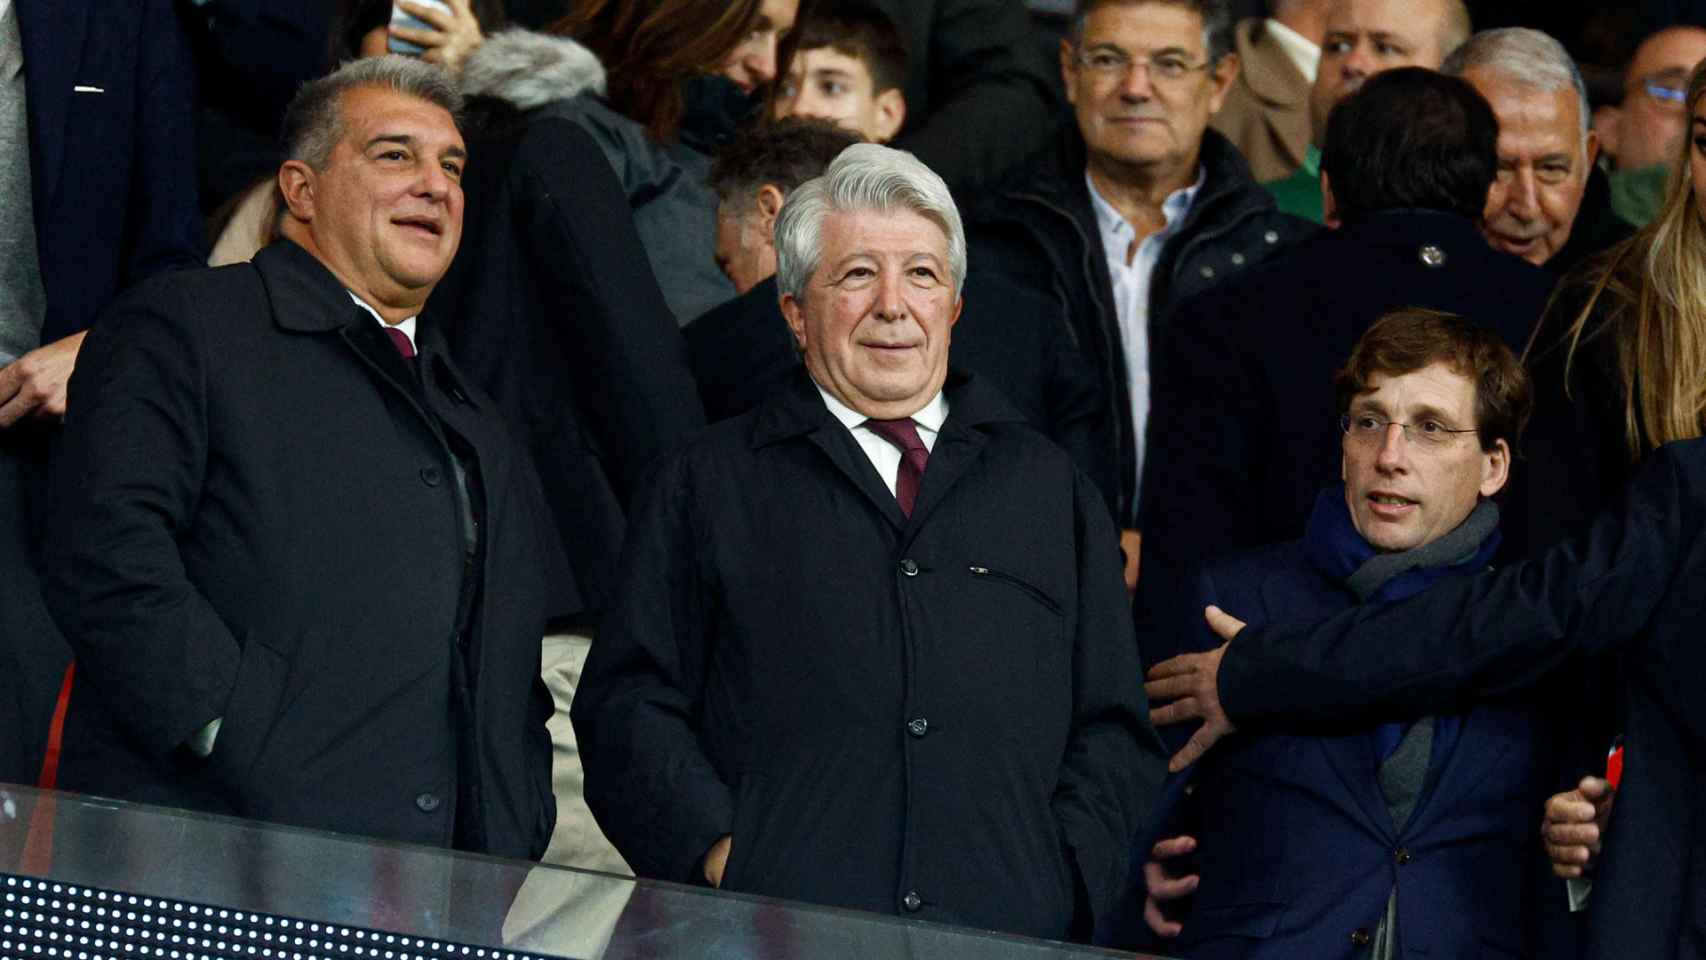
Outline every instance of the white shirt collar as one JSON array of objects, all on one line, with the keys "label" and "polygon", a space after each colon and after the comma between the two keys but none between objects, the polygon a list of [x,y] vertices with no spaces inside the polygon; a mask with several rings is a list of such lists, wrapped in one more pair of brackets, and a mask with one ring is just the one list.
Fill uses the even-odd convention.
[{"label": "white shirt collar", "polygon": [[1265,21],[1264,28],[1270,32],[1285,55],[1311,85],[1316,81],[1322,49],[1317,44],[1275,19],[1270,18]]},{"label": "white shirt collar", "polygon": [[383,326],[401,331],[408,339],[412,347],[416,345],[416,327],[418,315],[409,317],[394,324],[387,324],[375,309],[351,291],[347,291],[354,302],[365,310],[378,322]]},{"label": "white shirt collar", "polygon": [[[948,413],[946,399],[939,389],[931,400],[910,417],[918,427],[933,434],[939,433]],[[814,384],[831,414],[849,430],[859,429],[870,418],[846,406],[814,380]]]},{"label": "white shirt collar", "polygon": [[[1131,237],[1135,230],[1119,211],[1100,193],[1087,168],[1085,179],[1102,237]],[[1190,208],[1196,195],[1204,184],[1206,177],[1206,168],[1200,166],[1194,183],[1169,194],[1162,204],[1162,213],[1167,226],[1160,232],[1166,234]],[[1118,247],[1119,259],[1124,260],[1125,246]]]}]

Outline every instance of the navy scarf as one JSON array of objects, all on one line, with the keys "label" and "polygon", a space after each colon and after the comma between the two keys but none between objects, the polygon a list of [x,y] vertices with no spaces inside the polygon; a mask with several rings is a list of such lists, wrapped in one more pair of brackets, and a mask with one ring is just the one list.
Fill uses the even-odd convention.
[{"label": "navy scarf", "polygon": [[[1405,552],[1381,553],[1355,530],[1342,486],[1334,486],[1319,493],[1303,538],[1304,556],[1319,573],[1350,591],[1362,603],[1395,601],[1410,597],[1449,577],[1471,575],[1487,570],[1500,542],[1498,507],[1484,499],[1457,528],[1432,542]],[[1431,765],[1436,765],[1455,742],[1461,726],[1460,717],[1436,717]],[[1396,749],[1409,724],[1382,724],[1372,733],[1376,759],[1382,761]],[[1404,642],[1417,642],[1419,638],[1405,638]]]}]

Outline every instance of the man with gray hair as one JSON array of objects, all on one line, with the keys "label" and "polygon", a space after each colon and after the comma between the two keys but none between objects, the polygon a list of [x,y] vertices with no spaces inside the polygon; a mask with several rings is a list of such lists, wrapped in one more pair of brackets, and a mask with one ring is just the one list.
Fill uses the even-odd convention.
[{"label": "man with gray hair", "polygon": [[1128,867],[1128,845],[1159,783],[1159,741],[1146,721],[1113,524],[1094,485],[977,377],[947,369],[949,341],[959,315],[967,249],[959,215],[942,181],[908,153],[860,143],[790,195],[775,224],[780,308],[805,358],[789,386],[752,411],[716,425],[658,469],[632,510],[617,606],[606,616],[572,711],[586,766],[586,799],[607,834],[640,875],[1050,938],[1086,937],[1116,898]]},{"label": "man with gray hair", "polygon": [[246,264],[184,273],[140,287],[106,313],[85,342],[72,384],[43,564],[46,600],[77,656],[58,783],[102,795],[513,857],[538,857],[551,834],[549,699],[538,676],[545,603],[544,505],[532,469],[492,407],[447,359],[441,334],[419,314],[456,252],[462,232],[464,147],[455,117],[461,100],[440,69],[405,57],[362,60],[303,87],[285,115],[281,238]]},{"label": "man with gray hair", "polygon": [[1562,43],[1538,30],[1516,27],[1479,31],[1444,60],[1442,72],[1464,78],[1488,100],[1499,122],[1499,175],[1489,192],[1482,230],[1491,245],[1561,276],[1589,257],[1630,236],[1634,229],[1614,213],[1607,177],[1595,166],[1599,148],[1596,134],[1589,129],[1590,110],[1583,77]]}]

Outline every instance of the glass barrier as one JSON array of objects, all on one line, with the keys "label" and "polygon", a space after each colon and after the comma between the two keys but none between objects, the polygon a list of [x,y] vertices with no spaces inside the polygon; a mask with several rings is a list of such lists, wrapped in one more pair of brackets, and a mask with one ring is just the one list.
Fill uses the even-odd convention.
[{"label": "glass barrier", "polygon": [[80,960],[418,960],[516,960],[538,957],[614,960],[621,958],[915,958],[1021,960],[1131,955],[677,885],[403,845],[0,784],[0,956]]}]

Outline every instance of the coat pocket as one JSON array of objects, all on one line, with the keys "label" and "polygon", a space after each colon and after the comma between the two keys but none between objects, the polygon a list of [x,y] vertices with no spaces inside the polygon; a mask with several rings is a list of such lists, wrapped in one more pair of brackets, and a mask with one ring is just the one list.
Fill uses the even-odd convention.
[{"label": "coat pocket", "polygon": [[740,776],[736,789],[734,818],[731,830],[730,852],[725,867],[721,890],[749,890],[748,873],[755,861],[754,848],[760,836],[757,827],[761,819],[761,807],[766,801],[765,778],[761,775],[749,773]]},{"label": "coat pocket", "polygon": [[1060,615],[1062,610],[1061,604],[1043,590],[1019,576],[986,566],[972,563],[967,569],[974,581],[998,585],[1018,591],[1028,596],[1056,615]]},{"label": "coat pocket", "polygon": [[234,682],[208,764],[208,771],[215,784],[243,815],[255,815],[258,792],[251,789],[255,770],[278,714],[289,673],[289,665],[282,656],[264,645],[251,639],[244,645]]},{"label": "coat pocket", "polygon": [[1235,904],[1199,905],[1191,911],[1183,925],[1183,930],[1176,943],[1182,945],[1229,939],[1244,939],[1261,940],[1273,937],[1278,930],[1287,905],[1276,902],[1249,902]]}]

